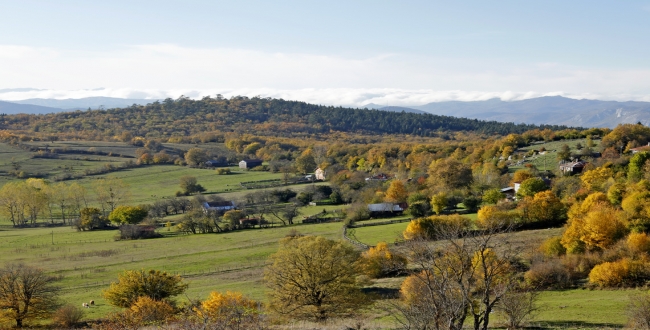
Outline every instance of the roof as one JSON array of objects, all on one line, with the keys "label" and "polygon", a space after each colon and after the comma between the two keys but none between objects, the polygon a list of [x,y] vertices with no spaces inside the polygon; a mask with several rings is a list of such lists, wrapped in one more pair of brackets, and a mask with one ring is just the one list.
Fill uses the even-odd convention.
[{"label": "roof", "polygon": [[572,169],[573,168],[584,168],[585,165],[586,167],[586,163],[582,161],[574,161],[576,162],[566,163],[560,164],[560,168]]},{"label": "roof", "polygon": [[251,163],[257,163],[257,162],[261,163],[264,161],[257,159],[249,159],[247,160],[243,160],[240,162]]},{"label": "roof", "polygon": [[372,212],[398,212],[403,211],[407,208],[406,203],[379,203],[375,204],[368,204],[368,210]]},{"label": "roof", "polygon": [[233,207],[234,205],[235,204],[231,201],[219,201],[215,202],[205,202],[202,204],[206,207],[212,208],[223,207]]}]

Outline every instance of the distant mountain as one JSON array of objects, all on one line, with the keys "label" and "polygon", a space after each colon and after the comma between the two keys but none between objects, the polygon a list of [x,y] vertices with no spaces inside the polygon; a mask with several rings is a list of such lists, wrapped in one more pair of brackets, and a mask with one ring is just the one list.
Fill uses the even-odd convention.
[{"label": "distant mountain", "polygon": [[21,114],[19,113],[28,114],[43,114],[60,112],[65,111],[62,109],[35,105],[25,104],[20,104],[9,102],[0,101],[0,113],[7,114]]},{"label": "distant mountain", "polygon": [[635,123],[640,122],[646,125],[650,125],[650,102],[639,102],[631,101],[625,102],[590,100],[583,99],[579,100],[556,96],[550,96],[517,101],[502,101],[498,99],[492,99],[484,101],[466,102],[456,101],[431,103],[419,106],[410,106],[413,108],[435,114],[507,122],[534,124],[562,125],[580,127],[613,127],[623,123]]},{"label": "distant mountain", "polygon": [[77,110],[75,109],[85,110],[89,108],[94,109],[99,109],[122,108],[130,106],[134,104],[144,105],[157,101],[153,99],[129,99],[106,97],[86,97],[88,98],[72,99],[43,99],[41,98],[29,99],[18,101],[11,101],[20,104],[27,104],[71,110]]}]

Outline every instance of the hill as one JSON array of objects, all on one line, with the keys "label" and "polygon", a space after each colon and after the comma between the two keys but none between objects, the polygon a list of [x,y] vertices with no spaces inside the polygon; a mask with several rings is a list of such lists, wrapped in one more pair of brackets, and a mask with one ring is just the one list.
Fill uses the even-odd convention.
[{"label": "hill", "polygon": [[413,108],[440,115],[449,115],[486,120],[544,125],[559,125],[589,127],[615,127],[619,124],[640,122],[646,125],[650,125],[650,102],[640,102],[630,101],[626,102],[591,100],[583,99],[579,100],[558,96],[549,96],[517,101],[503,101],[499,99],[492,99],[484,101],[466,102],[457,101],[428,103],[420,106],[410,106]]},{"label": "hill", "polygon": [[0,101],[0,113],[7,114],[44,114],[60,112],[65,110],[57,108],[35,105],[27,104],[19,104],[11,102]]},{"label": "hill", "polygon": [[145,105],[133,105],[129,107],[107,110],[77,111],[43,115],[0,116],[0,129],[43,134],[66,134],[70,137],[112,137],[126,132],[139,136],[157,137],[188,136],[213,132],[233,132],[275,136],[292,136],[296,134],[320,134],[334,132],[348,132],[374,135],[391,134],[410,134],[420,136],[434,136],[445,131],[470,131],[483,134],[501,134],[518,133],[537,128],[566,129],[562,126],[504,123],[437,115],[358,109],[316,105],[302,102],[265,98],[234,97],[229,99],[221,98],[204,98],[200,100],[192,100],[188,98],[170,99]]}]

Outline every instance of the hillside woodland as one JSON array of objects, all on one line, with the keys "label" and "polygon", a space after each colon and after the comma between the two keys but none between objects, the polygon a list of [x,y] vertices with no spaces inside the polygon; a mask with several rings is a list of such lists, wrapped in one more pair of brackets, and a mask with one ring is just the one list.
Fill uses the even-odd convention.
[{"label": "hillside woodland", "polygon": [[[168,239],[152,230],[158,223],[190,235],[246,230],[252,227],[291,226],[298,222],[301,206],[309,203],[344,204],[344,215],[322,215],[318,222],[344,218],[343,225],[350,229],[372,218],[395,215],[373,213],[368,204],[388,203],[404,205],[411,219],[397,244],[382,243],[372,247],[344,243],[293,232],[281,241],[278,250],[270,256],[262,279],[268,290],[268,302],[255,302],[235,292],[213,293],[206,300],[180,305],[171,298],[186,289],[180,278],[151,270],[148,280],[169,283],[174,291],[163,296],[136,288],[149,286],[135,281],[138,277],[127,271],[105,292],[105,298],[123,309],[96,326],[121,328],[146,324],[179,323],[191,328],[206,323],[231,328],[262,328],[304,320],[323,322],[334,317],[355,317],[370,310],[384,310],[396,319],[392,327],[407,329],[460,329],[469,323],[476,329],[486,329],[494,325],[493,311],[508,328],[519,328],[534,311],[538,291],[581,287],[596,288],[645,287],[650,279],[650,152],[642,148],[650,143],[650,129],[640,124],[624,124],[612,129],[519,125],[430,115],[335,108],[281,100],[239,97],[228,99],[217,97],[195,101],[185,98],[120,109],[39,115],[0,116],[1,141],[49,160],[72,150],[52,148],[47,144],[65,140],[109,141],[137,146],[135,154],[110,171],[139,167],[152,168],[161,164],[201,168],[209,158],[231,163],[257,157],[266,163],[252,170],[278,173],[277,185],[251,190],[237,200],[238,209],[225,212],[206,212],[200,207],[205,202],[224,202],[221,194],[201,195],[200,182],[190,178],[182,178],[183,192],[142,206],[130,203],[129,192],[139,188],[93,173],[60,179],[58,183],[46,173],[20,173],[20,166],[12,171],[13,179],[0,189],[0,211],[8,223],[23,228],[45,223],[74,225],[80,232],[121,226],[121,239],[140,238]],[[562,227],[563,233],[527,250],[513,243],[509,237],[516,231]],[[325,171],[327,185],[308,185],[300,191],[288,181],[313,172],[317,167]],[[401,283],[392,296],[375,295],[370,288],[377,279],[396,278]],[[631,326],[642,329],[649,304],[629,306]],[[561,171],[558,165],[580,162],[580,171]],[[92,187],[85,188],[75,180],[87,177],[94,178]],[[506,197],[507,187],[516,187],[516,194]],[[178,213],[173,223],[165,218]],[[475,220],[464,215],[476,213]],[[225,170],[216,175],[229,175]]]}]

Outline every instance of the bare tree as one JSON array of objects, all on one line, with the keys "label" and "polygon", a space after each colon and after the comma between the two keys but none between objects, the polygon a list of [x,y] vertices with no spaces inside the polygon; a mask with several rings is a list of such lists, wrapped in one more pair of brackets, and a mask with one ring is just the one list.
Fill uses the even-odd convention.
[{"label": "bare tree", "polygon": [[627,310],[628,318],[628,325],[631,329],[648,330],[650,329],[650,294],[640,294],[630,297],[630,303]]},{"label": "bare tree", "polygon": [[27,320],[43,317],[48,315],[59,307],[57,300],[59,288],[54,286],[55,278],[46,274],[43,270],[22,264],[10,264],[0,269],[0,309],[4,311],[6,316],[16,321],[16,327],[21,328]]},{"label": "bare tree", "polygon": [[505,326],[509,330],[522,328],[523,324],[533,318],[538,309],[536,302],[540,292],[530,288],[521,288],[523,289],[513,290],[505,294],[496,307],[497,311],[505,318]]},{"label": "bare tree", "polygon": [[473,329],[478,330],[488,330],[491,314],[499,303],[518,283],[516,273],[510,263],[518,255],[518,251],[512,247],[504,233],[509,231],[496,229],[478,232],[467,229],[461,225],[448,224],[437,228],[434,236],[439,241],[412,240],[407,245],[408,255],[410,263],[417,266],[421,271],[414,274],[407,280],[412,282],[402,286],[403,303],[398,310],[400,315],[399,319],[406,329],[438,329],[461,330],[466,319],[473,320]]}]

